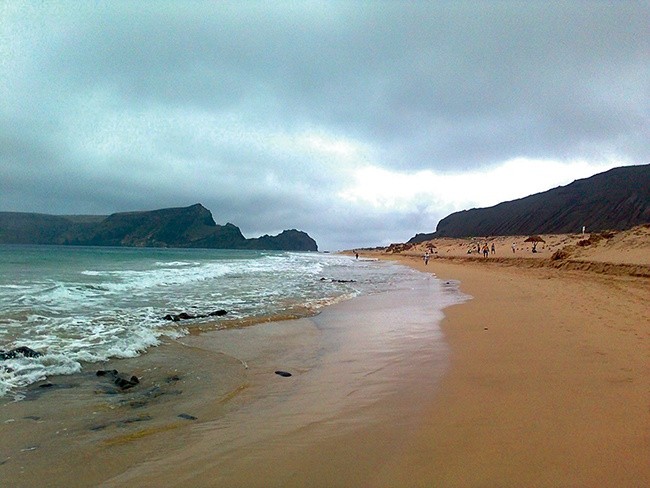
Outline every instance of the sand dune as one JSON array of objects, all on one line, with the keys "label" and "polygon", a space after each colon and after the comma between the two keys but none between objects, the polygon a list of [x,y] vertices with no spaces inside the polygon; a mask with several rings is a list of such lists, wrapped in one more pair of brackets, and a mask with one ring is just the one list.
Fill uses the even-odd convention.
[{"label": "sand dune", "polygon": [[[477,251],[477,247],[487,243],[489,248],[494,244],[495,252],[489,254],[489,259],[516,266],[533,267],[546,266],[558,268],[565,267],[567,263],[577,261],[584,263],[606,263],[610,265],[626,265],[640,268],[636,271],[642,272],[644,267],[650,266],[650,223],[624,231],[608,231],[590,234],[544,234],[540,236],[545,242],[538,243],[533,253],[533,243],[524,241],[530,236],[487,236],[458,239],[448,238],[436,239],[413,245],[405,244],[395,244],[387,248],[384,253],[390,255],[422,256],[429,249],[433,258],[451,258],[463,260],[484,259],[483,254]],[[604,270],[603,266],[593,266],[594,270]],[[622,266],[621,270],[628,269],[633,272],[632,268]],[[583,265],[580,269],[589,269]],[[617,268],[610,266],[611,271]]]}]

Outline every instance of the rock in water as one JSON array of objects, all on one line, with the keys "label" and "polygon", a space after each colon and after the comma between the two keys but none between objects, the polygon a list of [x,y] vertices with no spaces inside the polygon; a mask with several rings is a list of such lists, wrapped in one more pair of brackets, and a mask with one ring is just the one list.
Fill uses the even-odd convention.
[{"label": "rock in water", "polygon": [[42,356],[43,354],[25,346],[21,346],[8,351],[4,351],[0,350],[0,360],[15,359],[19,354],[26,358],[34,358]]},{"label": "rock in water", "polygon": [[197,319],[218,316],[224,316],[229,312],[225,310],[218,310],[205,314],[194,315],[184,312],[177,314],[168,314],[163,317],[163,320],[165,320],[177,322],[181,320]]},{"label": "rock in water", "polygon": [[227,314],[228,312],[225,310],[216,310],[218,311],[211,312],[207,315],[210,316],[222,316]]},{"label": "rock in water", "polygon": [[290,377],[293,375],[290,373],[285,371],[277,370],[279,371],[275,371],[275,375],[276,374],[283,377]]}]

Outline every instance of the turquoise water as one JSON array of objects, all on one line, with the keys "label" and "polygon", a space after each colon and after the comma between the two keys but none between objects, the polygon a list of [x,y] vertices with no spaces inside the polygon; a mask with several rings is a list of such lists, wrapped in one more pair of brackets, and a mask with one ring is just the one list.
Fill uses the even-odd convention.
[{"label": "turquoise water", "polygon": [[[264,319],[312,315],[326,305],[362,294],[378,293],[399,286],[419,274],[408,268],[391,263],[320,253],[184,249],[160,249],[41,246],[0,246],[0,349],[27,346],[44,354],[38,358],[17,358],[0,362],[0,395],[55,374],[68,374],[80,371],[83,363],[94,363],[114,357],[133,357],[158,344],[163,337],[178,337],[186,334],[191,327],[235,327]],[[223,308],[229,312],[223,317],[172,322],[162,319],[167,314],[188,313],[192,315],[204,315]]]}]

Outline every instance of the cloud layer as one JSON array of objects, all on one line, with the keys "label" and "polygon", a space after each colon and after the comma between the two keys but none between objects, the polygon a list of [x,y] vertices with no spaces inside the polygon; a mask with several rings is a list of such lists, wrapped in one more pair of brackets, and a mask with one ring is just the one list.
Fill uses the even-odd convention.
[{"label": "cloud layer", "polygon": [[152,2],[50,2],[4,2],[0,8],[0,209],[52,213],[102,213],[203,203],[220,223],[232,220],[250,237],[294,227],[307,231],[326,249],[382,244],[434,230],[437,221],[451,211],[523,196],[616,166],[650,162],[650,8],[646,2],[573,2],[565,4],[506,2]]}]

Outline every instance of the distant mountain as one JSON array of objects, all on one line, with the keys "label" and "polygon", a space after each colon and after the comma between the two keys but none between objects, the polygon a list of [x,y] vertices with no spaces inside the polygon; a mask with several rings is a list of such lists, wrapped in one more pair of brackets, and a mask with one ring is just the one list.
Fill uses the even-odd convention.
[{"label": "distant mountain", "polygon": [[308,234],[295,230],[287,230],[276,236],[264,236],[253,239],[246,239],[238,227],[232,224],[217,225],[209,211],[199,203],[188,207],[164,209],[149,211],[118,213],[107,216],[59,216],[29,213],[0,212],[0,244],[44,244],[110,246],[195,248],[317,251],[317,244]]},{"label": "distant mountain", "polygon": [[416,235],[407,242],[416,243],[438,237],[455,237],[542,234],[580,232],[584,225],[589,232],[607,230],[623,230],[641,224],[650,222],[650,165],[641,165],[616,168],[569,184],[523,198],[498,204],[492,207],[467,210],[454,213],[440,220],[434,233]]}]

